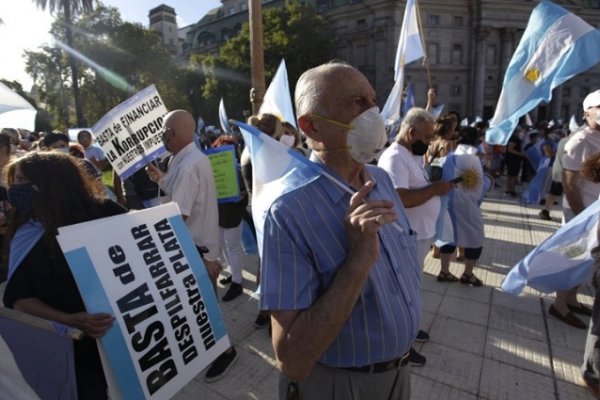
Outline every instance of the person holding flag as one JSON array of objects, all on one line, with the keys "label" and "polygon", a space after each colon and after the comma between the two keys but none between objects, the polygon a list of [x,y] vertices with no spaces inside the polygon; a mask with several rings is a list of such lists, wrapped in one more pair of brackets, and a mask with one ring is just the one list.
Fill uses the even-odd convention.
[{"label": "person holding flag", "polygon": [[322,166],[323,174],[283,193],[268,207],[264,221],[261,273],[261,308],[271,311],[274,349],[280,371],[280,398],[344,399],[358,397],[410,399],[410,372],[408,367],[408,353],[418,331],[421,309],[421,275],[417,255],[416,235],[411,229],[402,204],[386,172],[366,163],[372,160],[385,142],[385,125],[376,106],[375,93],[365,76],[352,66],[332,61],[304,72],[297,83],[295,97],[299,125],[313,151],[311,161]]},{"label": "person holding flag", "polygon": [[[581,172],[583,163],[588,159],[600,152],[600,90],[596,90],[586,96],[583,102],[584,117],[587,123],[586,127],[571,135],[565,146],[562,157],[563,173],[563,186],[565,198],[563,202],[564,222],[569,221],[598,199],[600,192],[600,182],[594,182],[582,176]],[[592,311],[578,302],[577,298],[578,286],[565,291],[558,291],[554,303],[550,306],[549,313],[563,322],[580,329],[586,329],[586,324],[573,313],[576,313],[591,317]]]}]

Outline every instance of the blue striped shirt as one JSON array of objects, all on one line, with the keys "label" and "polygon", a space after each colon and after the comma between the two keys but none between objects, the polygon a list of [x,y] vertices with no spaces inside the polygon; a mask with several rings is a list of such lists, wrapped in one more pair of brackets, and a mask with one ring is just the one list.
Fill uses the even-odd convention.
[{"label": "blue striped shirt", "polygon": [[[271,207],[265,221],[263,257],[261,261],[261,308],[271,310],[301,310],[309,308],[330,285],[336,272],[346,259],[348,251],[348,243],[344,221],[351,196],[333,183],[324,175],[313,182],[281,196]],[[394,201],[398,217],[397,223],[405,230],[402,234],[389,223],[379,229],[381,254],[371,270],[355,306],[339,335],[322,356],[320,362],[333,367],[361,366],[391,360],[401,356],[409,350],[418,330],[421,306],[420,288],[421,274],[416,252],[416,233],[411,230],[399,197],[385,171],[373,166],[364,166],[376,184],[369,195],[369,199],[384,199]]]}]

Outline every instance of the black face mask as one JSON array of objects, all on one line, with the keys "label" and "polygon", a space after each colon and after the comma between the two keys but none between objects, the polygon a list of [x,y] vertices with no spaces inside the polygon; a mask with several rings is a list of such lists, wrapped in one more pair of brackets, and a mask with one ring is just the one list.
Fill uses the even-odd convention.
[{"label": "black face mask", "polygon": [[422,156],[426,154],[428,147],[429,146],[419,139],[417,139],[417,141],[411,144],[411,150],[412,154],[418,156]]}]

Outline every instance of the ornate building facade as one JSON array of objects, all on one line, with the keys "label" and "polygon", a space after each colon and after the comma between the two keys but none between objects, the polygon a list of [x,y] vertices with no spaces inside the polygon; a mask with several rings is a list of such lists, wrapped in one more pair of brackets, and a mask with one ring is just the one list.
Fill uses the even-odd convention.
[{"label": "ornate building facade", "polygon": [[[524,31],[531,11],[537,4],[538,0],[418,0],[420,18],[430,72],[420,61],[407,66],[405,83],[414,83],[417,104],[425,105],[427,89],[431,86],[437,90],[438,103],[446,104],[446,110],[457,110],[462,116],[491,118],[501,90],[505,71]],[[314,5],[328,20],[336,50],[332,57],[344,59],[359,68],[374,85],[382,106],[393,85],[394,60],[406,2],[395,0],[304,0]],[[182,48],[182,58],[194,53],[216,52],[221,44],[236,34],[248,19],[248,0],[222,0],[222,6],[211,11],[195,24],[182,28],[185,35]],[[568,119],[571,115],[582,116],[581,103],[587,93],[600,87],[600,65],[568,81],[554,91],[552,103],[541,105],[530,113],[532,120],[551,119]],[[600,2],[586,0],[554,1],[596,27],[600,27]],[[281,7],[285,0],[263,0],[263,7]]]}]

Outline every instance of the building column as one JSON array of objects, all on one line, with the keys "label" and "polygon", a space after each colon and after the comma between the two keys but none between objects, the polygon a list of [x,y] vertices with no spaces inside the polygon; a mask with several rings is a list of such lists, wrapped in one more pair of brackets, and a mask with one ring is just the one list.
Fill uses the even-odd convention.
[{"label": "building column", "polygon": [[515,30],[508,28],[504,28],[500,30],[501,44],[500,71],[501,71],[499,83],[499,90],[501,90],[505,74],[508,66],[512,58],[514,51],[514,36]]},{"label": "building column", "polygon": [[473,87],[472,108],[473,115],[469,117],[483,116],[485,82],[486,62],[486,39],[489,33],[487,29],[480,28],[476,31],[475,38],[475,69]]}]

